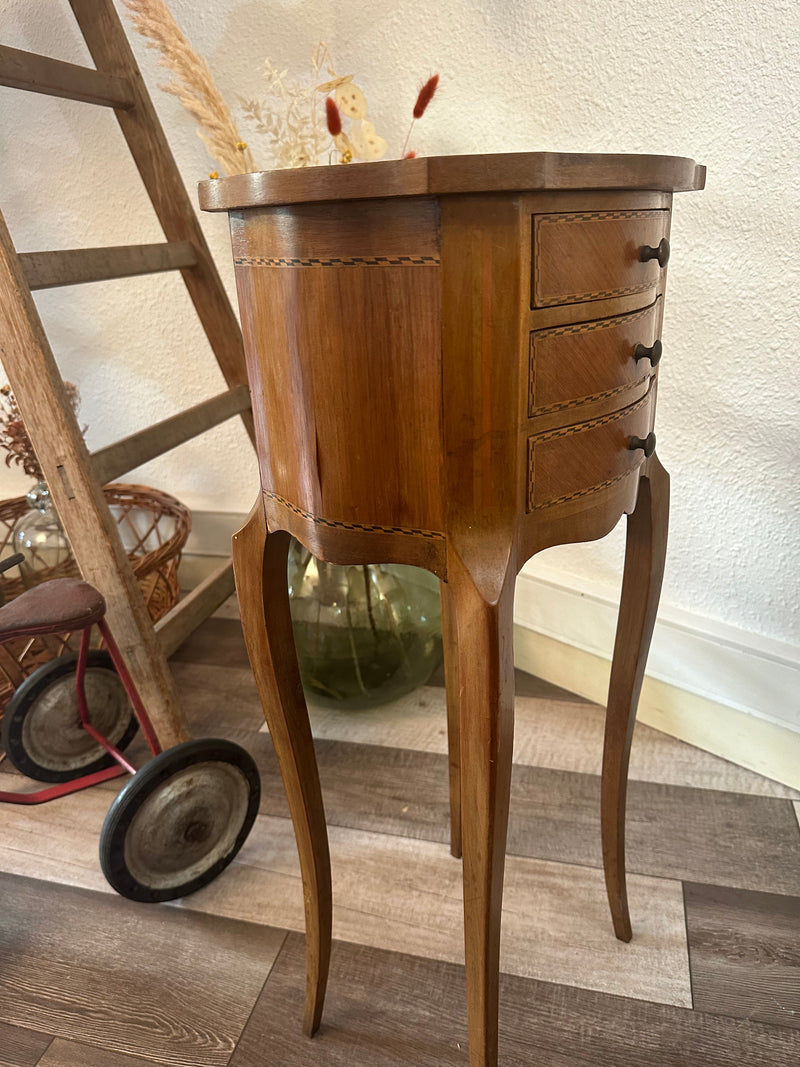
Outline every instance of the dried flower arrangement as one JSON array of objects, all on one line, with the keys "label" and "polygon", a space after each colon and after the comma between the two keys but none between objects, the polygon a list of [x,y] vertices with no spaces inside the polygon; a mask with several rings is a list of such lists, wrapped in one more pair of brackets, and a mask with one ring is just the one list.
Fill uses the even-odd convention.
[{"label": "dried flower arrangement", "polygon": [[[328,47],[320,42],[311,53],[311,77],[306,85],[289,76],[288,70],[275,68],[268,61],[263,65],[268,94],[264,100],[239,98],[245,116],[254,126],[255,132],[267,137],[271,166],[281,168],[317,166],[338,154],[339,162],[378,160],[385,156],[389,146],[369,119],[366,97],[351,75],[337,76]],[[161,52],[160,64],[170,70],[174,79],[160,88],[174,95],[200,126],[198,132],[221,171],[230,175],[259,169],[211,75],[207,62],[194,51],[163,0],[124,0],[137,30],[147,39],[147,44]],[[417,98],[410,127],[401,155],[407,159],[417,154],[406,150],[415,121],[422,116],[438,87],[438,73],[425,82]],[[328,78],[320,82],[323,67]],[[343,129],[343,119],[348,122],[348,129]]]},{"label": "dried flower arrangement", "polygon": [[[6,452],[5,466],[16,465],[22,467],[24,473],[39,481],[43,480],[41,468],[26,430],[23,418],[16,399],[8,383],[0,387],[0,445]],[[78,389],[73,383],[65,381],[64,384],[69,402],[77,417],[80,404],[80,397]],[[85,433],[87,427],[83,426],[81,431]]]},{"label": "dried flower arrangement", "polygon": [[138,32],[147,39],[147,45],[161,52],[160,64],[172,72],[173,80],[160,87],[165,91],[175,96],[199,125],[198,133],[218,165],[228,174],[245,173],[257,169],[247,144],[241,137],[231,114],[216,86],[207,63],[203,57],[196,53],[178,25],[164,0],[124,0]]}]

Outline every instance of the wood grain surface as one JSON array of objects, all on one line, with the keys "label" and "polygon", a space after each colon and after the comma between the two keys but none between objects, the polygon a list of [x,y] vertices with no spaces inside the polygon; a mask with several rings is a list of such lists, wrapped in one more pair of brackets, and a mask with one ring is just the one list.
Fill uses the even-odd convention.
[{"label": "wood grain surface", "polygon": [[40,1058],[52,1040],[52,1036],[25,1027],[15,1026],[0,1022],[0,1067],[33,1067],[40,1062]]},{"label": "wood grain surface", "polygon": [[131,1055],[61,1038],[56,1038],[39,1061],[36,1067],[167,1067],[167,1063],[161,1059],[144,1058],[138,1055]]},{"label": "wood grain surface", "polygon": [[[450,964],[336,942],[332,954],[331,984],[325,1022],[313,1044],[303,1038],[296,1023],[303,978],[302,938],[289,934],[231,1062],[231,1067],[261,1067],[266,1061],[288,1065],[313,1063],[317,1067],[395,1067],[412,1064],[422,1067],[467,1067],[463,998],[464,968]],[[800,1034],[794,1030],[766,1026],[753,1021],[732,1021],[680,1008],[655,1004],[516,977],[502,976],[500,994],[500,1061],[504,1067],[627,1067],[734,1067],[794,1067],[800,1052]]]},{"label": "wood grain surface", "polygon": [[800,1029],[800,894],[790,897],[689,883],[684,886],[694,1000],[696,1010]]},{"label": "wood grain surface", "polygon": [[226,1065],[285,935],[267,927],[252,928],[235,923],[223,923],[176,908],[154,909],[118,898],[1,874],[0,879],[0,1020],[119,1052],[129,1052],[179,1067]]},{"label": "wood grain surface", "polygon": [[[511,856],[506,859],[501,970],[666,1003],[691,1005],[681,886],[675,881],[632,874],[629,879],[632,912],[637,928],[635,939],[627,946],[613,938],[601,870]],[[333,877],[333,931],[337,939],[456,962],[463,960],[462,865],[452,857],[446,844],[332,826],[329,830]],[[221,879],[186,899],[185,907],[297,931],[303,931],[303,895],[296,849],[289,820],[260,815],[243,850]]]},{"label": "wood grain surface", "polygon": [[627,189],[683,191],[703,189],[706,169],[687,158],[661,156],[538,152],[435,157],[342,166],[259,172],[199,183],[200,208],[210,211],[234,210],[249,206],[382,197],[546,189]]}]

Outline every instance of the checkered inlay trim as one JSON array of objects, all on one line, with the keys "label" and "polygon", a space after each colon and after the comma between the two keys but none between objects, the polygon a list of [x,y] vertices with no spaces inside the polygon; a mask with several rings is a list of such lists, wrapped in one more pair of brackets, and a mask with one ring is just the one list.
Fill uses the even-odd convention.
[{"label": "checkered inlay trim", "polygon": [[636,466],[610,479],[556,498],[549,499],[539,504],[534,504],[535,476],[535,448],[537,444],[575,434],[623,419],[639,410],[651,400],[652,384],[646,394],[633,404],[601,417],[532,435],[528,439],[528,478],[527,509],[528,513],[580,498],[611,486],[627,477]]},{"label": "checkered inlay trim", "polygon": [[649,370],[638,378],[610,389],[538,407],[535,402],[536,360],[535,348],[537,339],[578,334],[616,328],[621,325],[627,325],[651,314],[658,305],[659,296],[656,301],[644,308],[629,314],[566,326],[547,328],[530,333],[529,364],[529,417],[573,408],[591,402],[610,398],[645,382],[650,375]]},{"label": "checkered inlay trim", "polygon": [[320,258],[316,257],[299,258],[289,257],[239,257],[234,260],[235,266],[259,266],[293,268],[304,267],[341,267],[345,266],[370,267],[395,266],[440,266],[440,256],[419,256],[403,255],[401,256],[345,257]]},{"label": "checkered inlay trim", "polygon": [[[561,294],[554,298],[544,299],[538,295],[540,286],[540,241],[534,239],[534,274],[535,306],[544,307],[589,300],[619,297],[645,292],[657,285],[657,279],[626,287],[606,290]],[[543,225],[560,225],[589,222],[628,219],[668,218],[670,212],[666,209],[629,210],[543,214],[534,216],[534,228],[536,235]]]},{"label": "checkered inlay trim", "polygon": [[363,524],[325,519],[314,515],[300,508],[279,495],[269,491],[264,491],[264,495],[295,514],[320,526],[329,528],[362,532],[392,534],[421,537],[432,540],[445,541],[444,533],[415,528],[409,528],[398,526],[387,526],[375,524]]}]

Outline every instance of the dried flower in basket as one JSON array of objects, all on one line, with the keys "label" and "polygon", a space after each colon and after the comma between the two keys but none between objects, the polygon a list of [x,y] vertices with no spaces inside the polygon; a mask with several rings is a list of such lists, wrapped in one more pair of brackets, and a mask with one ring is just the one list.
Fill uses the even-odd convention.
[{"label": "dried flower in basket", "polygon": [[174,95],[200,126],[198,133],[219,167],[229,175],[253,171],[257,169],[250,149],[240,134],[231,114],[214,81],[206,60],[196,52],[180,29],[164,0],[123,0],[132,16],[135,27],[147,40],[147,45],[161,52],[160,64],[171,71],[174,80],[160,87],[166,92]]},{"label": "dried flower in basket", "polygon": [[[24,473],[39,481],[43,480],[41,468],[26,430],[23,418],[16,399],[9,384],[6,384],[0,388],[0,445],[7,453],[5,461],[6,466],[16,465],[22,467]],[[73,383],[64,381],[64,385],[70,405],[77,416],[80,404],[80,396],[77,388]],[[80,428],[84,434],[87,426]]]}]

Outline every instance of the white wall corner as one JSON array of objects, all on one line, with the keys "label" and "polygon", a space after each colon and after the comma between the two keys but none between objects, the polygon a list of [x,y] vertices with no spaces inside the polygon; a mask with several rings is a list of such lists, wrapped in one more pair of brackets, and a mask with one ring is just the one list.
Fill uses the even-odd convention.
[{"label": "white wall corner", "polygon": [[[800,788],[800,649],[678,610],[665,608],[657,622],[638,710],[639,720],[678,738],[793,787]],[[601,704],[605,703],[617,616],[617,603],[597,593],[583,593],[564,584],[522,572],[518,580],[515,607],[515,658],[519,667]]]}]

